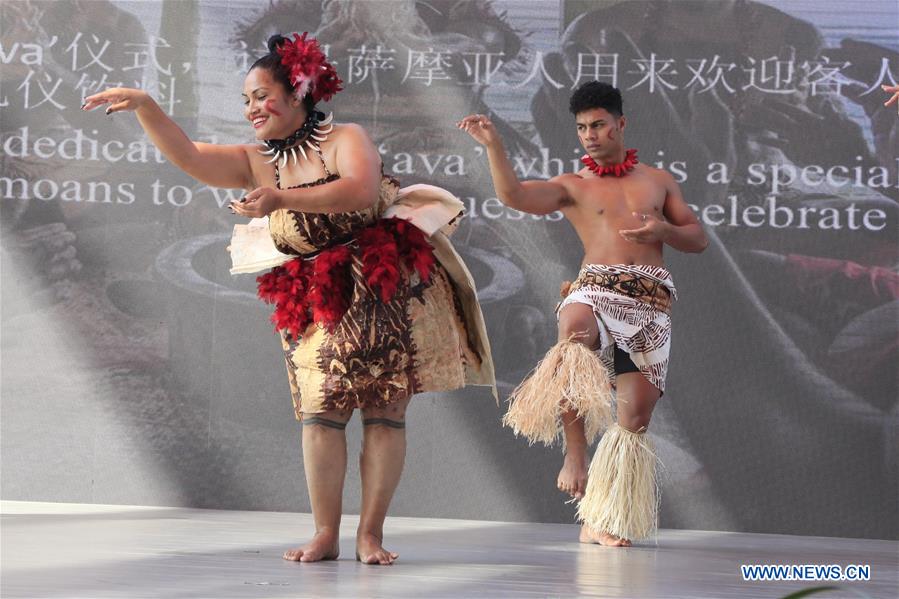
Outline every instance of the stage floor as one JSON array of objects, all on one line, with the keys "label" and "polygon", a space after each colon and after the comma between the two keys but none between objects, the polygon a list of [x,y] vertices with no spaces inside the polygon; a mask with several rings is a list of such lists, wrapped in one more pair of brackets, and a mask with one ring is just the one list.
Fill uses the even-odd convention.
[{"label": "stage floor", "polygon": [[[815,597],[899,597],[899,543],[891,541],[671,530],[662,530],[656,543],[624,549],[577,544],[575,525],[529,524],[416,518],[388,518],[387,546],[401,555],[396,564],[389,567],[363,566],[354,560],[353,536],[358,517],[346,516],[342,530],[342,555],[339,561],[310,564],[286,562],[279,555],[313,532],[311,516],[306,514],[3,501],[2,510],[0,595],[5,598],[22,597],[224,598],[233,597],[513,597],[780,597],[802,588],[836,583],[841,591],[823,593]],[[740,564],[869,564],[872,578],[867,582],[743,582]]]}]

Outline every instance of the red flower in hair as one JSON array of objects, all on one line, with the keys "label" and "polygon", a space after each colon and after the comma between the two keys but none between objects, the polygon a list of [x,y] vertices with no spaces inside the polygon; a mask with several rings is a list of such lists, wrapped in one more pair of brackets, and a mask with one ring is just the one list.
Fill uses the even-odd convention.
[{"label": "red flower in hair", "polygon": [[332,64],[328,63],[327,58],[320,48],[318,41],[313,38],[307,38],[309,32],[304,32],[301,37],[298,33],[293,33],[294,39],[284,42],[277,50],[281,58],[281,63],[288,69],[291,82],[295,87],[297,97],[302,99],[307,93],[311,93],[313,99],[316,103],[322,100],[327,101],[342,89],[342,82]]}]

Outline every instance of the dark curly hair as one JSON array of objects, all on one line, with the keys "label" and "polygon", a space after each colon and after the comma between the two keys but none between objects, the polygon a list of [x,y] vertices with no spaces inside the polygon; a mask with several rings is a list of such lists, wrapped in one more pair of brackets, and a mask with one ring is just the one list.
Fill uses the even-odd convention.
[{"label": "dark curly hair", "polygon": [[623,108],[620,90],[607,83],[596,81],[589,81],[578,87],[570,98],[569,107],[570,112],[575,115],[585,111],[597,108],[603,108],[616,117],[623,116]]},{"label": "dark curly hair", "polygon": [[[277,82],[281,84],[289,94],[295,93],[295,88],[290,80],[289,70],[281,63],[281,56],[277,53],[277,48],[290,39],[278,34],[270,37],[267,43],[268,53],[263,56],[254,62],[248,71],[251,71],[256,68],[261,68],[267,70]],[[311,113],[315,107],[315,103],[310,92],[302,100],[307,113]]]}]

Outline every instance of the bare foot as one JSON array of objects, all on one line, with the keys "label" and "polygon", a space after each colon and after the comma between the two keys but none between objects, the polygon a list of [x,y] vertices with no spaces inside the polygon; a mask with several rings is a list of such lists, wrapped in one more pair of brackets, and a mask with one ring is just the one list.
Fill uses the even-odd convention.
[{"label": "bare foot", "polygon": [[585,492],[587,480],[587,459],[585,447],[568,447],[557,481],[557,486],[559,490],[568,494],[575,499],[581,499]]},{"label": "bare foot", "polygon": [[630,547],[632,544],[630,540],[603,532],[595,532],[584,524],[580,530],[579,542],[584,543],[600,544],[604,546],[623,547]]},{"label": "bare foot", "polygon": [[376,536],[370,533],[364,533],[360,532],[357,537],[356,554],[357,560],[365,564],[376,565],[390,565],[399,557],[397,553],[387,551],[382,546],[382,541]]},{"label": "bare foot", "polygon": [[305,545],[299,548],[287,550],[283,555],[283,559],[291,561],[308,562],[314,562],[328,560],[336,560],[339,555],[339,537],[337,532],[320,531],[316,533],[310,541]]}]

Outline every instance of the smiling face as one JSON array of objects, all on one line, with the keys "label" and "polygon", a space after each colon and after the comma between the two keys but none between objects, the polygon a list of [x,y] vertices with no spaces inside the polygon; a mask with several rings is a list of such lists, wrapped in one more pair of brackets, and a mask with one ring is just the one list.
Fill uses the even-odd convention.
[{"label": "smiling face", "polygon": [[594,108],[580,112],[576,116],[576,123],[577,131],[580,142],[591,158],[597,161],[613,159],[619,155],[623,147],[623,132],[626,122],[625,116],[616,116],[603,108]]},{"label": "smiling face", "polygon": [[284,86],[273,77],[269,70],[262,68],[254,68],[246,75],[242,97],[245,105],[244,115],[254,128],[256,139],[284,139],[301,127],[306,117],[306,111],[301,101],[297,100]]}]

